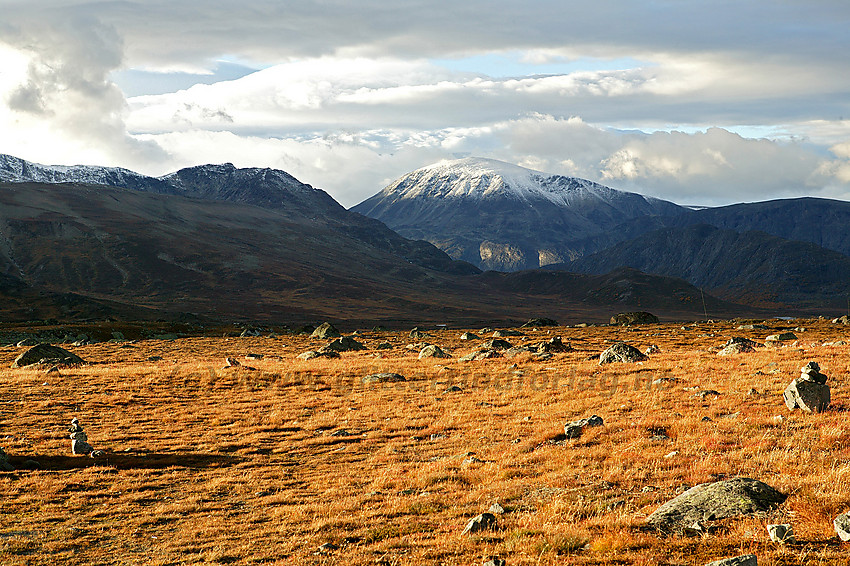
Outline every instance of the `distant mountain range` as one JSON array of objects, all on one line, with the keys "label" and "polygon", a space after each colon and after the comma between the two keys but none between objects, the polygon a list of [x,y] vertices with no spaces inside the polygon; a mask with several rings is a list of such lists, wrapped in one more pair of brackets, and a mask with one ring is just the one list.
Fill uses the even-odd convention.
[{"label": "distant mountain range", "polygon": [[[454,260],[428,242],[405,239],[378,221],[344,209],[323,191],[302,183],[282,171],[267,169],[238,169],[229,164],[194,167],[155,179],[113,167],[45,167],[4,155],[0,158],[0,244],[0,314],[7,320],[43,318],[162,317],[228,319],[298,323],[327,319],[381,323],[414,324],[427,321],[464,323],[521,321],[539,315],[566,321],[605,320],[616,311],[650,309],[666,317],[693,318],[704,311],[700,290],[680,279],[645,274],[629,269],[617,269],[604,276],[535,270],[516,273],[484,273],[469,263]],[[763,312],[708,297],[705,306],[714,317]]]},{"label": "distant mountain range", "polygon": [[680,278],[728,300],[760,305],[823,308],[845,305],[850,289],[850,202],[812,198],[789,199],[694,210],[668,202],[616,190],[584,180],[546,174],[490,160],[466,159],[438,163],[405,175],[374,196],[351,209],[381,220],[402,235],[428,240],[456,259],[461,259],[485,269],[512,271],[542,266],[548,269],[600,274],[623,266],[650,273]]}]

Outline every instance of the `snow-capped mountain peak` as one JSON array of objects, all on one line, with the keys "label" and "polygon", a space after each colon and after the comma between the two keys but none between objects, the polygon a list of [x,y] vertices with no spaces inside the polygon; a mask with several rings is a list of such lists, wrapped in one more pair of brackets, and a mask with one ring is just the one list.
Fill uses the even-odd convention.
[{"label": "snow-capped mountain peak", "polygon": [[577,199],[589,198],[607,200],[617,197],[621,192],[584,179],[550,174],[496,160],[481,158],[465,158],[456,160],[445,160],[419,169],[402,177],[387,187],[381,194],[396,199],[439,198],[481,199],[510,198],[525,201],[544,199],[561,206],[572,206]]}]

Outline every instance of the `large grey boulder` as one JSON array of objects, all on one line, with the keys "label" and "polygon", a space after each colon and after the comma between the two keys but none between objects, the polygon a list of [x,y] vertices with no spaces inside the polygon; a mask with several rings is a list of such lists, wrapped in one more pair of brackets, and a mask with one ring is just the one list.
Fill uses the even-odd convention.
[{"label": "large grey boulder", "polygon": [[646,519],[647,524],[665,532],[680,532],[697,522],[703,522],[744,515],[753,515],[769,511],[785,501],[787,496],[765,483],[749,478],[736,478],[717,482],[697,485],[661,506]]},{"label": "large grey boulder", "polygon": [[599,359],[599,365],[610,363],[630,363],[647,360],[649,358],[636,348],[623,342],[617,342],[602,353]]},{"label": "large grey boulder", "polygon": [[20,355],[14,361],[11,367],[16,368],[24,367],[36,364],[48,364],[56,366],[61,365],[75,365],[87,363],[82,358],[62,348],[48,344],[38,344]]},{"label": "large grey boulder", "polygon": [[629,312],[619,313],[613,316],[610,320],[610,324],[626,326],[634,324],[654,324],[659,323],[659,319],[654,315],[648,312],[642,311],[637,312]]},{"label": "large grey boulder", "polygon": [[341,333],[331,324],[327,322],[323,322],[323,323],[313,331],[310,337],[311,338],[323,339],[340,337]]}]

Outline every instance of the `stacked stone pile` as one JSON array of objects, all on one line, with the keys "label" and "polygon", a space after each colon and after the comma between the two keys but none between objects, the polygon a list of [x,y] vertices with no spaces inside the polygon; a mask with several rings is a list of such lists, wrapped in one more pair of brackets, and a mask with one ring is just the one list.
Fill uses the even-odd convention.
[{"label": "stacked stone pile", "polygon": [[783,397],[789,410],[799,409],[810,413],[823,411],[830,405],[830,388],[826,384],[827,376],[821,373],[818,363],[811,361],[801,368],[801,376],[790,383],[784,392]]}]

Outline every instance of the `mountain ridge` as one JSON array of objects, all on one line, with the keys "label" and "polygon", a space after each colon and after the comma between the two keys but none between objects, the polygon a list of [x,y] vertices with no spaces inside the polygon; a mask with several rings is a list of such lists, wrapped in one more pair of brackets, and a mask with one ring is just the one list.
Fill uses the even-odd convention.
[{"label": "mountain ridge", "polygon": [[[349,209],[380,220],[405,237],[427,240],[448,253],[451,257],[469,262],[481,268],[514,271],[572,259],[579,254],[570,243],[580,241],[634,217],[674,213],[682,210],[677,204],[614,189],[583,179],[547,174],[494,160],[466,158],[426,166],[401,177],[374,196]],[[527,234],[529,225],[534,227],[535,233]]]}]

